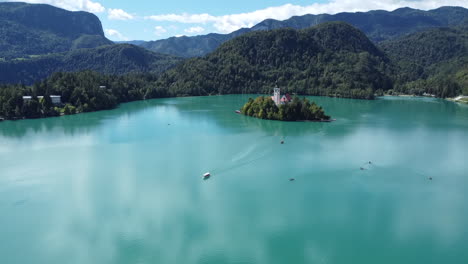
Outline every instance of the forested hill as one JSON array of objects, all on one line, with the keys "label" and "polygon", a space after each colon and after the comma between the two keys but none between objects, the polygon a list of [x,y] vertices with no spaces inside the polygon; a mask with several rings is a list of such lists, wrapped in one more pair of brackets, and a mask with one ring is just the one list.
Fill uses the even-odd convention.
[{"label": "forested hill", "polygon": [[302,94],[335,96],[372,99],[375,91],[379,89],[389,90],[393,85],[390,79],[391,69],[388,59],[362,32],[348,24],[340,22],[331,22],[303,30],[285,29],[252,32],[241,36],[225,43],[214,52],[205,57],[192,59],[180,64],[162,75],[156,86],[166,89],[170,95],[204,95],[213,94],[270,92],[275,83],[286,88],[286,92]]},{"label": "forested hill", "polygon": [[291,18],[283,21],[268,19],[258,24],[251,28],[244,28],[229,34],[212,34],[189,37],[176,37],[160,40],[141,43],[142,46],[156,52],[174,55],[184,57],[191,57],[202,56],[215,50],[218,46],[227,41],[248,32],[262,30],[268,30],[288,27],[298,29],[303,29],[326,22],[335,21],[341,21],[346,22],[363,31],[372,41],[377,42],[396,38],[403,35],[435,27],[454,26],[462,24],[468,17],[468,9],[460,7],[442,7],[437,9],[426,11],[408,8],[401,8],[390,12],[381,10],[365,12],[349,13],[340,13],[333,15],[326,14],[297,16]]},{"label": "forested hill", "polygon": [[105,38],[100,20],[93,14],[85,12],[72,12],[48,5],[40,4],[34,4],[3,2],[0,5],[0,60],[5,60],[23,57],[31,55],[36,55],[67,51],[80,48],[91,48],[113,43]]},{"label": "forested hill", "polygon": [[158,74],[178,63],[181,59],[173,56],[154,53],[143,48],[128,44],[119,44],[117,45],[111,45],[90,49],[79,49],[68,52],[45,55],[24,59],[20,59],[8,61],[0,61],[0,83],[16,83],[31,84],[36,81],[44,79],[55,72],[72,72],[85,70],[91,70],[105,74],[115,74],[120,75],[133,72],[144,72]]},{"label": "forested hill", "polygon": [[287,27],[299,29],[305,28],[326,22],[335,21],[341,21],[346,22],[363,31],[372,41],[377,42],[396,38],[403,35],[420,31],[435,27],[451,26],[460,25],[467,21],[468,15],[468,9],[460,7],[441,7],[433,10],[425,11],[406,7],[397,9],[393,11],[376,10],[365,12],[360,12],[352,13],[346,12],[333,15],[327,14],[296,16],[284,21],[269,19],[262,22],[253,27],[252,30],[264,30]]},{"label": "forested hill", "polygon": [[[282,87],[283,92],[302,94],[371,99],[377,94],[394,91],[406,93],[431,93],[441,97],[460,95],[461,91],[468,95],[468,35],[466,26],[433,29],[381,43],[381,49],[377,48],[361,31],[344,22],[329,22],[308,29],[296,30],[291,28],[251,32],[224,43],[214,52],[204,57],[185,60],[158,76],[153,74],[104,75],[89,71],[76,73],[57,73],[43,81],[29,87],[21,85],[0,85],[0,116],[10,119],[40,117],[113,108],[120,102],[161,97],[239,93],[270,93],[275,84]],[[21,79],[38,73],[48,75],[43,69],[53,71],[66,69],[71,71],[87,68],[106,73],[139,72],[165,68],[167,64],[177,63],[179,59],[152,53],[140,47],[126,44],[101,47],[0,63],[0,78],[12,76]],[[44,95],[48,94],[61,95],[65,106],[55,107],[46,100],[35,99],[29,102],[22,101],[22,95]],[[99,85],[105,85],[108,89],[100,89]]]},{"label": "forested hill", "polygon": [[398,66],[398,74],[395,78],[395,87],[396,91],[411,94],[421,94],[425,92],[434,94],[440,97],[447,97],[456,96],[461,93],[468,94],[468,25],[455,27],[445,28],[438,28],[408,35],[398,39],[381,43],[382,48]]},{"label": "forested hill", "polygon": [[189,36],[173,37],[161,40],[142,42],[138,44],[143,47],[158,53],[169,54],[186,58],[203,56],[213,51],[223,43],[238,36],[251,31],[250,29],[241,29],[229,34],[224,34],[212,33],[205,35],[195,36],[187,37]]}]

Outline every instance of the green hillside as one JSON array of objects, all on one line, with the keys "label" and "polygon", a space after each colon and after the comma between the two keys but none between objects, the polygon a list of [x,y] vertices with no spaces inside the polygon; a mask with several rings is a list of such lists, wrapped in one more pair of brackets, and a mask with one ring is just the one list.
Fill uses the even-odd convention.
[{"label": "green hillside", "polygon": [[236,37],[251,31],[268,30],[283,28],[305,29],[325,22],[340,21],[348,23],[364,32],[371,40],[377,43],[383,41],[397,38],[404,35],[425,30],[431,28],[438,27],[455,26],[463,24],[467,20],[468,14],[468,9],[460,7],[452,7],[448,6],[426,11],[409,8],[400,8],[393,11],[376,10],[365,12],[357,12],[353,13],[347,12],[339,13],[331,15],[326,14],[295,16],[283,21],[272,19],[267,19],[250,28],[244,28],[228,34],[211,34],[188,37],[175,37],[154,41],[143,42],[138,44],[155,52],[185,57],[197,57],[205,55],[213,51],[223,43]]},{"label": "green hillside", "polygon": [[433,94],[439,97],[450,97],[458,95],[463,92],[468,95],[468,26],[460,26],[449,28],[438,28],[408,35],[392,41],[383,42],[381,46],[398,67],[398,73],[395,77],[395,91],[411,94],[419,94],[428,93]]},{"label": "green hillside", "polygon": [[[214,52],[202,58],[195,58],[184,61],[174,57],[152,53],[140,47],[127,44],[105,46],[91,49],[80,49],[65,53],[37,56],[0,63],[0,78],[24,80],[31,82],[41,76],[52,76],[31,86],[17,85],[0,85],[0,116],[8,118],[37,117],[53,116],[61,112],[68,114],[114,108],[118,103],[136,100],[174,96],[188,96],[242,93],[271,93],[271,88],[277,85],[285,92],[301,95],[317,95],[369,99],[384,92],[415,94],[430,93],[442,98],[461,94],[468,94],[468,41],[467,27],[439,28],[411,34],[392,41],[382,42],[379,49],[359,30],[344,22],[331,22],[303,30],[285,29],[251,32],[224,43]],[[60,94],[65,105],[58,109],[48,103],[37,99],[25,104],[21,95]],[[271,119],[293,120],[281,114],[279,110],[271,112]],[[87,68],[94,71],[71,73],[52,73],[58,71],[79,71]],[[106,85],[106,90],[99,90],[100,85]],[[314,113],[311,104],[306,107]],[[259,111],[256,116],[264,117]]]},{"label": "green hillside", "polygon": [[177,96],[186,95],[195,95],[270,92],[276,82],[290,93],[372,99],[376,90],[387,90],[393,87],[390,79],[391,69],[388,58],[360,31],[345,23],[339,22],[331,22],[304,30],[284,29],[252,32],[241,36],[225,43],[213,53],[205,57],[188,60],[162,75],[157,85],[168,90],[169,94]]},{"label": "green hillside", "polygon": [[48,5],[38,4],[14,3],[9,2],[7,3],[0,3],[0,57],[4,60],[25,57],[32,55],[37,55],[68,51],[77,48],[90,48],[112,44],[111,41],[105,38],[100,20],[93,14],[85,12],[72,12],[68,11]]},{"label": "green hillside", "polygon": [[58,72],[72,72],[77,71],[90,70],[105,74],[115,74],[120,75],[133,72],[145,72],[158,74],[167,69],[175,65],[181,59],[168,55],[157,54],[143,48],[128,44],[120,44],[118,45],[111,45],[90,49],[80,49],[69,52],[38,56],[26,59],[18,59],[10,61],[0,61],[0,83],[16,83],[31,84],[38,80],[44,79],[53,73]]}]

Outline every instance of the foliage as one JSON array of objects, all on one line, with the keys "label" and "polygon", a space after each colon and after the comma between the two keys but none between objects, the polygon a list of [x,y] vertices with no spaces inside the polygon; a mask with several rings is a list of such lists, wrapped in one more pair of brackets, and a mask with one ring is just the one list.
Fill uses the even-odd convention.
[{"label": "foliage", "polygon": [[[38,82],[31,86],[17,85],[0,85],[0,116],[9,119],[34,118],[94,111],[114,108],[120,103],[124,102],[168,96],[164,91],[153,86],[152,84],[155,80],[155,76],[148,74],[128,74],[124,76],[104,75],[94,72],[86,71],[75,73],[56,73],[44,81]],[[60,95],[63,104],[57,106],[51,104],[50,95]],[[32,96],[32,100],[24,102],[22,96],[27,95]],[[40,95],[45,97],[42,101],[36,97]],[[100,86],[105,86],[105,88],[100,88]]]},{"label": "foliage", "polygon": [[148,72],[157,74],[176,64],[181,59],[167,55],[157,54],[136,46],[127,44],[104,46],[91,49],[79,49],[64,53],[59,53],[12,61],[0,61],[0,82],[7,83],[17,83],[30,84],[38,80],[44,79],[55,72],[68,72],[81,71],[85,69],[92,70],[105,74],[118,74],[120,75],[133,72]]},{"label": "foliage", "polygon": [[124,74],[134,72],[144,72],[159,73],[173,66],[179,59],[171,56],[152,53],[142,48],[129,45],[115,45],[109,40],[105,38],[101,23],[96,15],[85,12],[72,12],[48,5],[19,3],[12,3],[0,3],[0,83],[15,83],[30,84],[46,78],[55,72],[69,72],[91,70],[107,74]]},{"label": "foliage", "polygon": [[[14,85],[0,85],[0,116],[8,119],[33,118],[70,114],[114,108],[122,102],[172,96],[189,96],[237,93],[269,93],[276,84],[282,87],[284,92],[289,93],[371,99],[386,92],[421,94],[427,93],[442,97],[454,96],[461,93],[468,94],[468,41],[467,26],[435,29],[405,36],[399,39],[382,43],[380,50],[360,31],[345,23],[333,22],[303,30],[281,29],[248,33],[225,43],[213,53],[205,57],[189,59],[178,64],[162,74],[157,75],[181,60],[177,58],[153,53],[129,44],[112,45],[89,49],[78,49],[68,52],[10,60],[0,60],[0,81],[21,83]],[[244,106],[243,113],[262,118],[285,120],[311,120],[326,119],[322,109],[314,104],[296,99],[290,105],[277,107],[267,99],[257,99],[263,101]],[[63,105],[52,105],[49,95],[61,95]],[[112,75],[106,75],[90,71],[70,73],[52,73],[56,71],[78,71],[82,69],[89,69]],[[88,37],[82,37],[80,46],[86,46]],[[26,102],[21,98],[25,95],[31,95],[33,99]],[[36,80],[44,79],[31,86],[24,86]],[[44,95],[40,101],[38,95]]]},{"label": "foliage", "polygon": [[206,35],[189,37],[187,36],[175,37],[171,37],[171,38],[153,41],[145,41],[139,44],[140,46],[155,52],[177,56],[189,58],[190,57],[197,57],[205,55],[214,50],[224,42],[230,39],[232,39],[231,34],[219,34],[214,33]]},{"label": "foliage", "polygon": [[453,97],[462,93],[468,93],[468,26],[461,26],[450,28],[438,28],[408,35],[399,39],[382,43],[381,47],[398,66],[397,73],[394,77],[395,81],[395,91],[402,93],[422,95],[421,94],[425,93],[433,94],[439,97]]},{"label": "foliage", "polygon": [[313,15],[295,16],[289,19],[282,21],[271,19],[265,20],[251,28],[243,28],[228,34],[211,34],[189,37],[174,37],[166,39],[141,43],[142,46],[155,52],[174,55],[184,57],[192,57],[203,56],[213,51],[223,43],[236,37],[249,32],[263,30],[269,30],[281,28],[286,28],[303,29],[323,23],[334,21],[341,21],[346,22],[363,31],[372,41],[379,42],[386,40],[394,39],[404,35],[436,27],[460,25],[465,21],[468,16],[468,9],[460,7],[442,7],[437,9],[426,11],[408,8],[401,8],[390,12],[381,10],[351,13],[348,12],[331,15],[327,14]]},{"label": "foliage", "polygon": [[32,55],[36,55],[68,51],[75,48],[94,47],[112,44],[110,40],[106,39],[103,32],[101,23],[98,18],[94,14],[83,12],[71,12],[48,5],[41,5],[21,3],[10,3],[0,3],[0,57],[7,60],[26,57]]},{"label": "foliage", "polygon": [[287,121],[321,121],[328,120],[331,118],[326,115],[321,107],[305,98],[301,100],[295,96],[290,103],[277,105],[274,102],[270,97],[264,97],[262,96],[255,99],[249,98],[248,102],[241,108],[241,113],[250,116],[263,119]]},{"label": "foliage", "polygon": [[173,96],[239,93],[267,93],[276,83],[285,88],[285,92],[301,94],[320,95],[354,98],[372,99],[376,90],[380,89],[387,90],[393,87],[390,77],[391,69],[388,58],[368,40],[362,32],[345,23],[336,22],[323,24],[306,30],[282,29],[267,31],[258,31],[243,35],[224,44],[213,53],[205,57],[192,59],[180,64],[162,75],[156,84],[166,89]]}]

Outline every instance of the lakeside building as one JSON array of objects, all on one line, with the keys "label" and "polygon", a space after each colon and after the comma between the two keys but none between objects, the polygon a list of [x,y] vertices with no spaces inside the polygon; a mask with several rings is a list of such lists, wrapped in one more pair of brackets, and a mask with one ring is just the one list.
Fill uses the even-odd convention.
[{"label": "lakeside building", "polygon": [[[61,100],[61,96],[59,95],[50,95],[51,100],[52,104],[56,105],[60,105],[62,103]],[[32,101],[32,96],[23,96],[22,98],[25,103],[30,101],[31,99]],[[37,96],[37,97],[39,100],[43,98],[43,96]]]},{"label": "lakeside building", "polygon": [[275,103],[276,105],[285,104],[291,102],[292,99],[290,95],[288,94],[284,94],[286,95],[281,96],[280,88],[276,87],[274,89],[274,95],[270,97]]}]

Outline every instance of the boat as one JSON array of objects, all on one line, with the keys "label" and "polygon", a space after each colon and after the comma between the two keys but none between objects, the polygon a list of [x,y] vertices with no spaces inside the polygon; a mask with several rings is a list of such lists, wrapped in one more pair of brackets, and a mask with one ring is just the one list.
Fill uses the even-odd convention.
[{"label": "boat", "polygon": [[210,178],[211,174],[209,172],[205,172],[207,173],[203,174],[202,178],[205,180],[209,178]]},{"label": "boat", "polygon": [[240,110],[235,110],[235,113],[240,114],[241,113]]}]

